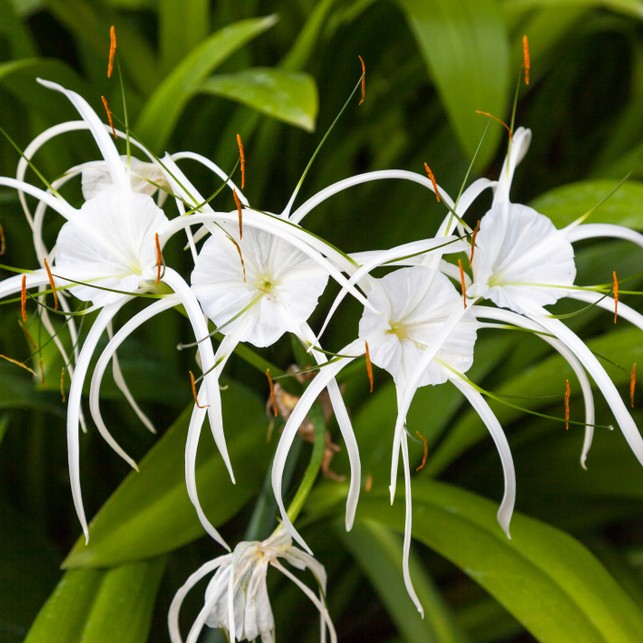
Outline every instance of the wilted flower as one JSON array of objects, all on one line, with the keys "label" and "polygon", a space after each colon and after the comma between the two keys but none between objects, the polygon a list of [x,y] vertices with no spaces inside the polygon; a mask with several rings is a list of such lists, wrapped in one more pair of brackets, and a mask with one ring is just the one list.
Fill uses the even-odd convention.
[{"label": "wilted flower", "polygon": [[[205,564],[188,578],[176,594],[170,607],[168,618],[170,636],[173,643],[180,643],[182,639],[179,627],[179,613],[183,600],[194,585],[211,572],[216,571],[206,588],[204,604],[188,634],[187,643],[195,643],[204,626],[224,629],[232,642],[261,638],[262,643],[273,643],[275,627],[267,586],[268,566],[274,567],[295,583],[308,597],[320,613],[322,641],[328,629],[331,641],[338,640],[325,604],[326,574],[323,566],[310,555],[293,546],[290,534],[280,526],[269,538],[263,541],[240,542],[231,553],[225,554]],[[309,588],[281,563],[280,558],[299,570],[311,569],[319,588],[318,597]]]}]

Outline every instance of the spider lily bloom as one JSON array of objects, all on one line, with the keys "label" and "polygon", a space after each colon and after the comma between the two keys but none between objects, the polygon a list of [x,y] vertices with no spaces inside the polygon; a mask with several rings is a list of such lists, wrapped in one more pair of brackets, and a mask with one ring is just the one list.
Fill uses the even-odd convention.
[{"label": "spider lily bloom", "polygon": [[[74,504],[86,537],[88,533],[80,486],[78,425],[80,416],[82,386],[88,371],[90,360],[101,336],[124,305],[139,294],[158,292],[161,282],[174,292],[175,304],[183,304],[199,343],[199,353],[204,374],[204,385],[209,398],[216,399],[219,393],[216,380],[207,373],[214,368],[214,351],[208,339],[207,322],[193,293],[180,275],[160,262],[163,245],[170,235],[165,233],[169,220],[150,196],[132,191],[130,177],[105,127],[87,103],[78,95],[52,83],[40,81],[47,87],[63,93],[71,101],[87,124],[105,160],[113,186],[101,191],[76,210],[57,193],[45,192],[18,179],[0,178],[0,185],[16,188],[40,200],[66,219],[58,235],[55,249],[49,257],[57,288],[65,288],[74,297],[91,304],[89,310],[99,311],[78,355],[69,393],[67,423],[69,467]],[[131,466],[136,467],[135,463],[118,445],[100,421],[96,424],[104,438]],[[49,276],[44,269],[26,276],[26,287],[42,286],[49,282]],[[217,445],[232,477],[232,470],[223,434],[215,434]],[[1,297],[19,291],[21,286],[15,276],[0,288]],[[151,309],[160,313],[160,304]]]},{"label": "spider lily bloom", "polygon": [[[238,543],[233,552],[221,556],[205,564],[188,578],[185,584],[177,592],[170,606],[168,618],[170,636],[172,643],[181,643],[182,639],[179,627],[179,613],[183,600],[194,585],[211,572],[216,572],[206,588],[204,604],[188,634],[187,643],[196,643],[204,626],[224,629],[230,642],[261,638],[262,643],[273,643],[275,639],[275,626],[267,586],[267,567],[272,566],[294,582],[311,601],[320,613],[321,629],[321,640],[326,641],[326,631],[330,632],[330,640],[334,643],[337,639],[336,634],[325,604],[326,574],[323,566],[310,555],[293,546],[290,534],[281,526],[267,540]],[[310,569],[319,587],[319,596],[283,565],[281,560],[300,570]]]},{"label": "spider lily bloom", "polygon": [[[479,299],[487,298],[498,306],[517,312],[538,325],[541,331],[552,335],[568,348],[587,371],[603,394],[637,459],[643,464],[643,440],[633,419],[615,386],[598,360],[582,341],[559,320],[552,318],[544,307],[563,297],[586,299],[574,285],[576,272],[571,241],[590,237],[611,235],[624,237],[641,244],[641,235],[616,226],[586,226],[590,230],[585,234],[578,222],[559,231],[547,217],[526,206],[512,203],[509,199],[509,190],[515,167],[526,152],[530,139],[530,131],[519,127],[515,134],[498,183],[491,208],[483,217],[476,239],[476,247],[472,265],[473,283],[468,290],[469,297]],[[588,424],[581,459],[583,466],[592,440],[593,427]],[[482,307],[478,315],[486,315]],[[639,319],[635,316],[629,315],[631,319]]]},{"label": "spider lily bloom", "polygon": [[319,393],[333,377],[358,354],[364,354],[367,341],[372,362],[392,374],[396,385],[399,414],[394,429],[390,489],[392,502],[395,494],[399,456],[401,451],[405,481],[406,513],[403,559],[404,577],[408,592],[419,611],[423,611],[412,585],[408,568],[412,522],[411,477],[405,426],[407,414],[416,390],[421,386],[442,384],[448,380],[463,392],[489,429],[499,451],[505,480],[505,492],[498,514],[499,522],[507,534],[515,498],[515,476],[509,446],[497,420],[483,398],[464,376],[473,361],[473,351],[478,324],[470,307],[464,308],[462,298],[446,276],[425,265],[399,269],[380,279],[370,279],[369,307],[365,309],[359,325],[359,338],[340,351],[341,355],[324,368],[310,384],[300,399],[285,427],[275,455],[272,476],[273,489],[285,523],[297,541],[305,545],[288,519],[282,499],[281,481],[288,451],[298,427]]}]

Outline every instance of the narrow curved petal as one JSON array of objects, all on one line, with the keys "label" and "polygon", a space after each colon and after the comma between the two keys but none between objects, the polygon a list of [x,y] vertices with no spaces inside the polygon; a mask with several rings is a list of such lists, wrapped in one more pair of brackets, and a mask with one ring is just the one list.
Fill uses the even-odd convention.
[{"label": "narrow curved petal", "polygon": [[[101,336],[110,322],[129,298],[123,298],[119,301],[109,304],[102,309],[91,328],[86,338],[77,360],[75,373],[70,388],[68,400],[67,427],[68,455],[69,471],[73,502],[87,542],[89,538],[88,527],[83,504],[80,480],[80,454],[78,429],[83,385],[88,371],[90,362]],[[122,456],[135,470],[137,467],[136,462],[123,452]]]},{"label": "narrow curved petal", "polygon": [[[565,295],[569,298],[589,303],[612,313],[613,315],[615,308],[615,303],[613,297],[608,297],[600,293],[584,290],[571,290]],[[643,315],[634,309],[619,300],[618,305],[618,317],[624,319],[643,331]]]},{"label": "narrow curved petal", "polygon": [[514,510],[516,493],[516,482],[514,465],[509,445],[503,430],[495,415],[480,393],[463,377],[457,374],[449,379],[455,387],[462,392],[488,429],[497,449],[501,462],[504,480],[504,494],[497,515],[498,522],[509,539],[510,537],[510,522]]},{"label": "narrow curved petal", "polygon": [[562,230],[569,241],[573,243],[581,240],[597,238],[614,238],[629,241],[643,248],[643,235],[636,231],[623,226],[608,224],[586,224],[578,225],[572,224]]},{"label": "narrow curved petal", "polygon": [[117,150],[104,125],[90,106],[81,96],[74,92],[66,89],[55,83],[41,79],[37,79],[40,84],[47,88],[61,93],[66,96],[76,109],[81,117],[87,124],[98,146],[100,151],[108,166],[114,185],[121,190],[129,190],[129,181]]},{"label": "narrow curved petal", "polygon": [[[293,213],[289,214],[295,194],[284,210],[284,216],[294,223],[298,223],[310,212],[325,200],[338,193],[351,187],[369,182],[388,179],[399,180],[404,180],[417,183],[434,192],[434,187],[432,183],[426,176],[405,170],[378,170],[353,176],[335,183],[319,192],[296,209]],[[448,206],[453,209],[454,205],[448,194],[439,188],[440,195]]]}]

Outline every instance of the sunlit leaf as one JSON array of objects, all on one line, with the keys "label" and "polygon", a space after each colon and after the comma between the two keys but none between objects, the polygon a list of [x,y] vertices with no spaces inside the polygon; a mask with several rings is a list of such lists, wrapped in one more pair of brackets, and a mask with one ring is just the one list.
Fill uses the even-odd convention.
[{"label": "sunlit leaf", "polygon": [[252,68],[234,74],[214,76],[206,80],[201,87],[201,91],[234,100],[287,123],[310,131],[314,130],[318,104],[318,100],[316,86],[311,76],[303,73],[266,68]]}]

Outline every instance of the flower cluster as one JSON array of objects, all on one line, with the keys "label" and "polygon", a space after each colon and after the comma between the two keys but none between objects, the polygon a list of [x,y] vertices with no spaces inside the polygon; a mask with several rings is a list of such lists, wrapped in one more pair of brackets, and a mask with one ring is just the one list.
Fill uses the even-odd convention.
[{"label": "flower cluster", "polygon": [[[134,469],[136,464],[112,436],[100,410],[101,381],[111,362],[116,382],[145,425],[154,430],[130,393],[118,365],[117,350],[134,330],[156,315],[179,306],[185,310],[194,334],[202,373],[195,381],[195,400],[185,449],[187,490],[205,530],[222,548],[231,549],[200,506],[195,471],[196,451],[206,416],[215,442],[234,482],[234,467],[226,446],[219,378],[239,342],[269,348],[288,332],[304,343],[319,369],[288,417],[276,450],[270,479],[283,523],[265,542],[243,542],[196,571],[177,594],[169,613],[172,640],[181,641],[177,616],[185,594],[205,575],[216,570],[188,640],[196,640],[204,624],[227,629],[231,640],[274,640],[274,622],[265,584],[269,564],[288,576],[305,592],[320,612],[323,631],[336,638],[324,601],[326,575],[292,522],[283,498],[284,467],[294,439],[319,395],[326,391],[348,454],[351,472],[346,508],[346,528],[354,523],[361,483],[359,446],[336,377],[345,366],[362,357],[392,376],[397,390],[397,420],[392,428],[390,495],[394,501],[401,457],[406,503],[403,575],[410,596],[422,613],[408,570],[412,528],[412,497],[406,419],[417,388],[449,383],[461,391],[488,429],[499,453],[505,488],[497,518],[507,537],[517,491],[510,447],[497,417],[466,373],[472,367],[477,334],[492,326],[519,327],[539,335],[564,357],[577,375],[584,396],[586,433],[581,459],[584,464],[592,439],[595,412],[590,377],[603,394],[635,456],[643,464],[643,440],[630,413],[601,364],[577,335],[545,309],[564,296],[610,308],[610,298],[575,285],[574,241],[601,236],[625,238],[643,247],[643,236],[626,228],[577,222],[559,231],[545,215],[509,200],[513,174],[529,146],[531,131],[518,127],[511,139],[499,180],[479,179],[454,200],[428,176],[400,170],[369,172],[333,184],[295,209],[292,200],[282,213],[272,214],[251,206],[239,187],[213,162],[186,151],[157,158],[122,132],[116,134],[133,144],[142,161],[129,151],[122,157],[106,126],[80,95],[43,80],[43,86],[66,95],[82,119],[48,129],[25,150],[15,178],[0,177],[0,185],[17,190],[27,218],[41,266],[0,282],[0,298],[22,294],[23,310],[27,291],[37,290],[36,300],[52,294],[65,319],[73,348],[69,351],[54,330],[49,307],[39,306],[40,318],[61,352],[71,378],[67,417],[69,469],[74,506],[87,539],[89,535],[80,486],[79,428],[87,422],[81,408],[83,389],[102,336],[109,337],[97,358],[89,384],[89,416],[104,438]],[[439,196],[447,211],[435,236],[392,248],[349,255],[305,230],[300,223],[323,200],[354,185],[381,180],[413,181]],[[75,167],[42,189],[24,180],[35,152],[53,138],[74,130],[89,130],[102,157]],[[321,336],[344,297],[351,296],[364,308],[353,340],[334,354],[322,349]],[[183,158],[195,159],[221,180],[238,204],[234,211],[216,211],[179,166]],[[163,260],[163,248],[176,234],[184,234],[194,263],[190,275],[183,275]],[[330,279],[340,288],[318,333],[307,323]],[[484,190],[493,190],[492,205],[473,230],[463,217]],[[47,247],[42,233],[45,214],[52,210],[64,219],[52,249]],[[314,572],[320,592],[318,597],[278,561]],[[76,208],[60,192],[73,177],[81,177],[83,202]],[[144,294],[150,302],[114,330],[115,315]],[[72,311],[98,313],[81,345]],[[643,316],[622,305],[621,315],[643,330]],[[212,340],[215,333],[223,337],[217,345]],[[30,198],[38,204],[32,212]]]}]

